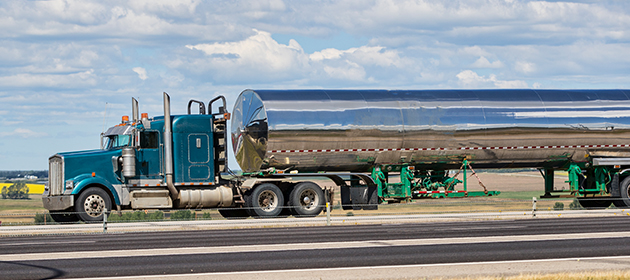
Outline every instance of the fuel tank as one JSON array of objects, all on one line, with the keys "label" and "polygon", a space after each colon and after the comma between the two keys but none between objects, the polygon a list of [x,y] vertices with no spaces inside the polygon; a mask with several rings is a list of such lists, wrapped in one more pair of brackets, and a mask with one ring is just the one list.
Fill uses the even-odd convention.
[{"label": "fuel tank", "polygon": [[253,172],[271,167],[303,171],[340,171],[367,172],[375,165],[407,163],[421,169],[458,169],[464,159],[469,159],[476,168],[503,168],[532,167],[561,168],[571,162],[587,161],[589,156],[606,157],[630,156],[630,90],[559,90],[497,89],[493,90],[244,90],[235,103],[231,126],[231,138],[236,159],[244,172]]}]

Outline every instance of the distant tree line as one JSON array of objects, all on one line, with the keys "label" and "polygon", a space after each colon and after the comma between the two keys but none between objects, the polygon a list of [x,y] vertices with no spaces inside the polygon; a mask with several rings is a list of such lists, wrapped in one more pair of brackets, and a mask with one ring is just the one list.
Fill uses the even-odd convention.
[{"label": "distant tree line", "polygon": [[30,175],[31,176],[36,176],[41,179],[42,178],[47,178],[48,176],[48,171],[46,170],[39,170],[21,171],[17,171],[13,170],[15,171],[0,171],[0,178],[12,179],[19,178],[23,178]]},{"label": "distant tree line", "polygon": [[27,185],[22,181],[18,181],[8,187],[6,186],[2,187],[1,191],[1,195],[3,199],[28,199],[29,194],[29,189]]}]

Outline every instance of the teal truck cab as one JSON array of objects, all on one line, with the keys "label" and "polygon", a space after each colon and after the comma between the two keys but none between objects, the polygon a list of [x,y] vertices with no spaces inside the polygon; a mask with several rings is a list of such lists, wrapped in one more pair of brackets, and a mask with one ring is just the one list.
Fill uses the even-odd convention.
[{"label": "teal truck cab", "polygon": [[[102,134],[101,149],[88,151],[59,153],[49,158],[49,183],[46,188],[42,201],[55,220],[63,222],[80,220],[87,221],[102,220],[102,211],[114,209],[152,209],[233,207],[233,183],[222,179],[219,173],[226,170],[226,156],[225,148],[226,138],[225,127],[230,115],[225,110],[225,99],[221,97],[212,101],[210,105],[219,100],[224,101],[218,113],[205,114],[205,106],[200,106],[200,114],[192,114],[177,116],[170,116],[169,96],[165,94],[165,117],[148,118],[147,114],[138,115],[138,101],[133,99],[132,120],[125,116],[120,124],[110,128]],[[204,104],[197,101],[191,101],[188,108],[195,103]]]}]

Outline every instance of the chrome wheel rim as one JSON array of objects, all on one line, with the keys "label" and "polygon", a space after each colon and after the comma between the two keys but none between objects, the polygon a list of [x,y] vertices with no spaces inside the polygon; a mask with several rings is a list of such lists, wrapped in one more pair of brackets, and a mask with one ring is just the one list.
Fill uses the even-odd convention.
[{"label": "chrome wheel rim", "polygon": [[277,194],[270,190],[266,190],[262,192],[261,192],[258,198],[258,202],[260,207],[262,211],[269,212],[275,210],[278,205],[278,199]]},{"label": "chrome wheel rim", "polygon": [[106,206],[104,200],[100,195],[96,194],[92,194],[87,197],[84,202],[84,209],[87,214],[92,217],[97,217],[101,215]]},{"label": "chrome wheel rim", "polygon": [[305,210],[310,210],[316,207],[319,203],[319,198],[315,192],[315,191],[311,189],[308,189],[301,192],[299,198],[300,203],[302,208],[307,209]]}]

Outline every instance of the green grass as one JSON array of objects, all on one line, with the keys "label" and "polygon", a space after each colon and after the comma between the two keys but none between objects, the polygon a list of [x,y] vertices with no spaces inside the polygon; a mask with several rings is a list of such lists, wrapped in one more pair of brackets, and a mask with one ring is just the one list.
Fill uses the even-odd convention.
[{"label": "green grass", "polygon": [[20,212],[24,213],[27,212],[41,212],[45,210],[41,199],[41,195],[30,194],[28,199],[0,199],[0,213],[11,213]]}]

